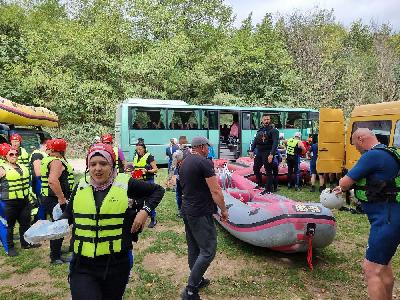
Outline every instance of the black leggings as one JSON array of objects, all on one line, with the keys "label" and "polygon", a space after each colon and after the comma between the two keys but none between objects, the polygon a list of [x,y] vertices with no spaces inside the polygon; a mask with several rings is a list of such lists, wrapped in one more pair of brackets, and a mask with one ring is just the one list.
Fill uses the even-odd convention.
[{"label": "black leggings", "polygon": [[124,264],[110,265],[107,274],[104,279],[104,269],[97,266],[93,268],[88,266],[79,265],[75,266],[70,274],[69,280],[71,292],[72,300],[88,300],[86,299],[95,300],[121,300],[125,291],[126,286],[129,280],[130,268],[129,262]]},{"label": "black leggings", "polygon": [[11,200],[4,201],[4,212],[7,222],[8,226],[7,231],[7,241],[9,249],[14,247],[13,234],[14,228],[17,220],[19,224],[19,230],[21,246],[23,247],[28,245],[23,236],[26,230],[30,227],[31,215],[31,207],[29,201],[26,199],[17,199]]}]

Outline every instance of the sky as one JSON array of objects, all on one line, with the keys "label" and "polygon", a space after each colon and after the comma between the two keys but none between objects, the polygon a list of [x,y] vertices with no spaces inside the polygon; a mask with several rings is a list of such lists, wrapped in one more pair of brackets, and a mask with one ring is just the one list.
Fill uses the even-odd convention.
[{"label": "sky", "polygon": [[297,10],[306,12],[311,11],[317,7],[323,9],[334,9],[334,13],[336,20],[346,26],[348,26],[355,20],[361,19],[364,24],[368,24],[372,21],[377,24],[390,23],[395,32],[400,32],[400,0],[225,0],[225,3],[232,6],[234,14],[236,14],[235,26],[240,26],[241,21],[248,16],[250,12],[253,12],[253,22],[256,23],[260,21],[266,13],[271,13],[275,16],[280,15],[287,15]]}]

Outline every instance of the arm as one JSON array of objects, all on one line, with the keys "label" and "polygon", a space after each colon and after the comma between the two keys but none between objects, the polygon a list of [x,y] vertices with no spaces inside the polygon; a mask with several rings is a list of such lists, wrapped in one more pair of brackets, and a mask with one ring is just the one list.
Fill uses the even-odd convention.
[{"label": "arm", "polygon": [[61,215],[60,219],[68,219],[68,223],[71,224],[73,224],[73,205],[74,197],[75,197],[78,186],[79,185],[75,185],[74,189],[71,194],[70,198],[67,204],[61,205],[60,206],[63,212],[62,217]]},{"label": "arm", "polygon": [[61,175],[65,168],[64,167],[60,160],[55,160],[50,163],[50,170],[48,182],[49,186],[56,196],[60,205],[64,204],[66,203],[66,199],[62,191],[62,190],[59,179]]},{"label": "arm", "polygon": [[228,211],[225,204],[223,195],[222,190],[218,183],[216,176],[212,176],[205,179],[208,187],[210,190],[213,200],[218,207],[220,208],[221,212],[221,220],[223,221],[227,221],[228,217]]},{"label": "arm", "polygon": [[302,152],[300,153],[305,153],[306,151],[306,149],[303,143],[301,142],[303,141],[299,141],[297,145],[301,150]]},{"label": "arm", "polygon": [[277,150],[279,139],[279,131],[277,129],[273,129],[271,133],[272,141],[272,147],[270,153],[270,155],[274,156]]},{"label": "arm", "polygon": [[41,176],[41,160],[38,159],[34,161],[33,164],[34,176],[38,176],[37,177]]},{"label": "arm", "polygon": [[142,228],[151,210],[155,209],[158,205],[163,197],[165,190],[160,186],[156,184],[151,184],[140,180],[130,179],[128,186],[128,197],[136,199],[145,198],[144,204],[142,209],[138,212],[132,225],[131,231],[132,233],[137,232],[141,228]]}]

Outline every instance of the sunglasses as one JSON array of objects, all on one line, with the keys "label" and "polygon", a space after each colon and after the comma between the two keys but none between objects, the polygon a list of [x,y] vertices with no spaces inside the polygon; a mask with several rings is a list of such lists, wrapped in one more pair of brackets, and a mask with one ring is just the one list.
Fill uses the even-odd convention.
[{"label": "sunglasses", "polygon": [[8,156],[13,157],[18,157],[19,156],[18,153],[10,152],[12,153],[8,153]]}]

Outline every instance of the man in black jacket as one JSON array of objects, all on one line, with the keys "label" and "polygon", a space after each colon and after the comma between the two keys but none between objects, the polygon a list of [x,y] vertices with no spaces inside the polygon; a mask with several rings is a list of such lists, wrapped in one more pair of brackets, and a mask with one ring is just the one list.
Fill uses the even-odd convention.
[{"label": "man in black jacket", "polygon": [[256,157],[255,155],[253,170],[257,180],[258,187],[262,187],[262,176],[260,170],[263,164],[267,177],[267,184],[266,188],[263,193],[271,193],[272,191],[273,175],[272,177],[273,162],[273,158],[277,150],[278,143],[279,137],[279,131],[272,125],[270,123],[271,120],[269,115],[265,114],[262,117],[262,126],[257,132],[250,151],[250,157],[254,157],[254,152],[256,149]]}]

